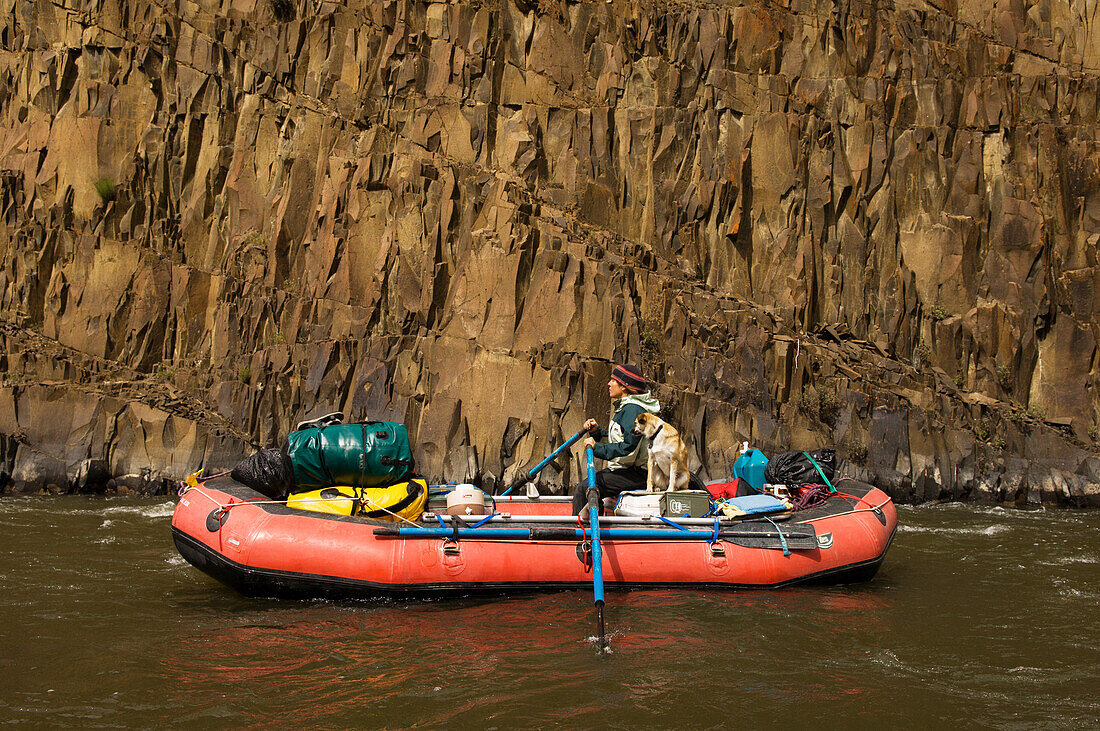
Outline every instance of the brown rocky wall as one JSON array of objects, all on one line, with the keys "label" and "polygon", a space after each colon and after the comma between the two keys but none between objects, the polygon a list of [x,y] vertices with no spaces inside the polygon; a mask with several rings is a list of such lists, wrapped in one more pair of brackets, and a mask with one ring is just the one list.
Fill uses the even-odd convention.
[{"label": "brown rocky wall", "polygon": [[[843,472],[879,482],[900,500],[964,499],[1100,505],[1100,327],[1100,123],[1100,20],[1093,4],[1054,0],[928,4],[920,2],[402,2],[5,0],[0,32],[0,468],[13,489],[164,489],[191,470],[228,468],[254,448],[273,445],[301,418],[339,408],[350,418],[393,418],[409,425],[420,470],[433,480],[476,480],[489,487],[538,461],[591,415],[607,414],[606,379],[613,361],[638,362],[657,382],[667,416],[686,436],[703,477],[722,477],[745,439],[771,454],[791,448],[837,446]],[[576,457],[544,471],[551,486],[579,479]]]}]

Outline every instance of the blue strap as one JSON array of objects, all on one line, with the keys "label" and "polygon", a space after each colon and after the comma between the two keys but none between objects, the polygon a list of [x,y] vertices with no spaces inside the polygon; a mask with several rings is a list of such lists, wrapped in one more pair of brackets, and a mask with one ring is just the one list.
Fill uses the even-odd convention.
[{"label": "blue strap", "polygon": [[442,529],[451,531],[451,537],[446,539],[445,542],[450,541],[457,544],[459,539],[459,521],[457,516],[454,518],[453,523],[449,528],[445,522],[438,513],[434,514],[437,521]]},{"label": "blue strap", "polygon": [[714,520],[714,532],[711,538],[708,542],[711,544],[714,544],[718,542],[719,527],[720,522],[719,517],[716,516]]},{"label": "blue strap", "polygon": [[776,528],[779,536],[784,557],[789,557],[791,553],[784,535],[779,526],[771,519],[766,516],[761,516]]},{"label": "blue strap", "polygon": [[686,530],[688,529],[671,521],[662,516],[658,515],[654,517],[656,517],[663,522],[679,530]]},{"label": "blue strap", "polygon": [[487,516],[470,527],[472,528],[477,528],[489,521],[499,513],[494,513]]}]

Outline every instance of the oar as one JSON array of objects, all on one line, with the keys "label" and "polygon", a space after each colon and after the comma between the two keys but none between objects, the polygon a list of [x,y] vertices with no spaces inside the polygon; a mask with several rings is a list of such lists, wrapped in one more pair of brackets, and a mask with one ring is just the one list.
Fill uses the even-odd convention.
[{"label": "oar", "polygon": [[[735,542],[751,539],[753,548],[775,548],[771,545],[756,545],[762,541],[779,537],[792,550],[811,550],[819,547],[813,525],[799,524],[782,527],[756,522],[743,524],[743,528],[722,528],[716,534],[714,530],[694,530],[676,525],[680,529],[657,528],[600,528],[600,539],[662,542],[700,541],[710,543],[720,540]],[[573,527],[548,526],[495,528],[487,527],[466,527],[449,522],[448,527],[423,528],[392,525],[373,528],[373,536],[407,539],[454,538],[482,541],[502,540],[559,541],[570,541],[588,537],[588,531]]]},{"label": "oar", "polygon": [[597,615],[597,638],[601,653],[606,647],[605,632],[603,611],[604,607],[604,591],[602,569],[602,554],[600,538],[599,517],[599,492],[596,485],[593,451],[590,445],[586,450],[588,481],[587,497],[590,516],[590,525],[592,536],[592,556],[594,599]]},{"label": "oar", "polygon": [[583,429],[576,433],[556,449],[540,463],[514,481],[501,495],[506,497],[518,486],[534,480],[536,474],[549,464],[563,451],[572,445],[589,431]]}]

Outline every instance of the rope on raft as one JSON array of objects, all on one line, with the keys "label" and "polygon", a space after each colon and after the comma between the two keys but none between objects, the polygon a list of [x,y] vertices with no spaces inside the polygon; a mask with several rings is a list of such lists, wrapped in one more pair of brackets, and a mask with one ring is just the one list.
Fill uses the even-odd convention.
[{"label": "rope on raft", "polygon": [[847,512],[796,521],[799,523],[812,523],[820,520],[824,520],[841,516],[863,512],[874,512],[881,509],[885,505],[891,502],[891,498],[888,497],[877,505],[872,505],[863,500],[852,495],[837,493],[839,495],[852,498],[871,507],[860,509],[854,509]]},{"label": "rope on raft", "polygon": [[[286,505],[288,500],[265,499],[261,500],[244,500],[223,504],[198,487],[184,484],[178,494],[181,497],[190,492],[196,492],[209,500],[219,508],[219,518],[232,508],[243,505]],[[419,527],[419,524],[400,515],[364,496],[362,500],[369,505],[393,516],[399,520],[403,521],[414,527]],[[327,498],[316,497],[318,498],[297,498],[294,502],[327,502]]]}]

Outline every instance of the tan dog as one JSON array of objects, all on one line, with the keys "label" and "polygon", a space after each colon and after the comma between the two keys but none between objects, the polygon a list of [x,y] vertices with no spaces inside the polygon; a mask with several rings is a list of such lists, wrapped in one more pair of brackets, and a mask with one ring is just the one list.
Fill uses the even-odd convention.
[{"label": "tan dog", "polygon": [[637,435],[646,437],[648,441],[647,491],[687,490],[690,476],[687,466],[687,449],[676,429],[652,413],[642,413],[636,419],[632,432]]}]

